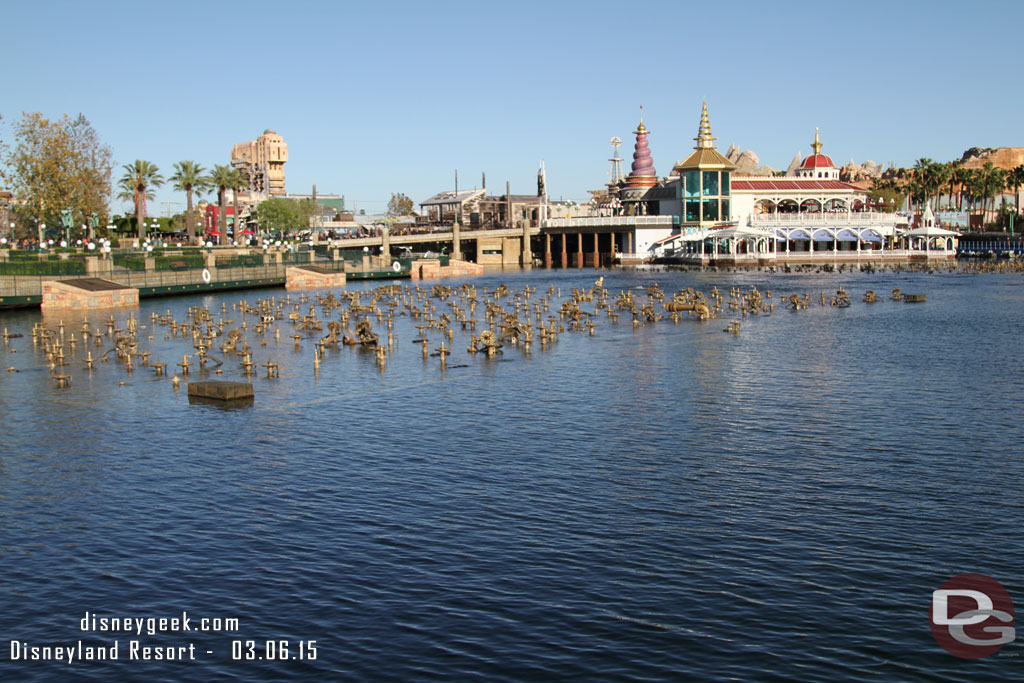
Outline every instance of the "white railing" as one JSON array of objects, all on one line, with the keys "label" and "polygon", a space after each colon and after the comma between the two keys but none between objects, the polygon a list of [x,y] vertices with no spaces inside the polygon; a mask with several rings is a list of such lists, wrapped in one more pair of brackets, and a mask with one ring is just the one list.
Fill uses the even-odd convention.
[{"label": "white railing", "polygon": [[629,216],[595,217],[561,218],[544,220],[543,227],[548,228],[616,227],[629,226],[646,227],[659,227],[672,226],[674,216]]},{"label": "white railing", "polygon": [[826,212],[824,213],[781,213],[751,214],[748,218],[748,224],[752,226],[768,225],[772,226],[787,225],[832,224],[841,225],[889,225],[904,224],[908,222],[907,218],[898,214],[878,212]]}]

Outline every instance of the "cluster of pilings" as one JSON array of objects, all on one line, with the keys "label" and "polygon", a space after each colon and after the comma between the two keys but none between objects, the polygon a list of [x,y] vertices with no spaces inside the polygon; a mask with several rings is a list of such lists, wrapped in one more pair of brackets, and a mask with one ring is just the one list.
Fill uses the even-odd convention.
[{"label": "cluster of pilings", "polygon": [[[389,358],[398,352],[398,326],[417,331],[410,341],[420,347],[424,363],[436,362],[442,370],[452,367],[454,350],[463,344],[468,354],[492,358],[511,350],[524,355],[553,348],[563,333],[596,336],[603,325],[618,326],[621,320],[636,330],[646,325],[691,320],[702,322],[726,316],[735,317],[724,330],[738,336],[743,319],[775,315],[777,298],[781,310],[800,311],[816,305],[848,309],[855,300],[841,287],[833,294],[795,293],[778,297],[771,291],[711,288],[708,292],[687,288],[668,294],[657,283],[642,290],[610,290],[601,276],[590,288],[574,287],[565,293],[553,284],[541,293],[529,284],[517,290],[501,284],[490,289],[473,284],[451,285],[390,284],[371,289],[268,297],[211,307],[191,306],[179,320],[169,311],[149,315],[149,335],[144,334],[133,312],[120,321],[112,313],[95,328],[86,317],[76,332],[59,320],[54,327],[37,322],[31,331],[32,343],[59,389],[72,386],[72,366],[90,374],[102,363],[115,362],[127,377],[144,368],[162,380],[171,368],[171,385],[208,373],[238,375],[248,379],[261,373],[267,379],[281,378],[281,365],[265,350],[271,347],[281,352],[282,332],[292,340],[294,353],[312,352],[313,373],[318,377],[328,350],[348,346],[367,350],[382,373]],[[907,295],[896,289],[887,298],[868,289],[859,300],[867,304],[894,301],[921,302],[925,295]],[[157,355],[170,353],[157,337],[178,347],[180,362],[163,362]],[[21,335],[4,330],[3,343],[9,353],[17,352],[13,342]],[[192,348],[181,354],[182,343]]]}]

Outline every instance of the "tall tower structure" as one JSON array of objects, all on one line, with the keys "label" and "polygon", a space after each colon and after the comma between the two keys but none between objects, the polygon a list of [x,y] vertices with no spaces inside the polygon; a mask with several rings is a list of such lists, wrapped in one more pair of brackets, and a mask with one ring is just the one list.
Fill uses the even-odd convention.
[{"label": "tall tower structure", "polygon": [[731,173],[738,168],[716,149],[705,102],[703,106],[694,152],[680,164],[682,215],[681,225],[685,228],[710,228],[731,222]]},{"label": "tall tower structure", "polygon": [[615,186],[623,180],[622,159],[619,155],[619,147],[623,141],[617,136],[613,136],[610,141],[613,148],[613,156],[609,160],[611,164],[609,172],[609,187]]},{"label": "tall tower structure", "polygon": [[697,143],[695,149],[699,150],[704,149],[716,149],[714,142],[717,138],[712,136],[706,101],[702,104],[702,112],[699,127],[698,136],[694,139]]},{"label": "tall tower structure", "polygon": [[634,133],[636,137],[631,172],[625,179],[625,187],[620,191],[619,196],[625,207],[627,214],[647,214],[647,204],[643,200],[644,195],[652,188],[657,186],[658,180],[649,147],[648,136],[650,132],[644,124],[641,105],[641,118],[637,129]]},{"label": "tall tower structure", "polygon": [[626,179],[628,187],[638,187],[649,188],[657,185],[657,174],[654,167],[648,140],[649,130],[645,127],[641,106],[641,118],[637,129],[634,133],[636,138],[631,172]]},{"label": "tall tower structure", "polygon": [[275,196],[282,196],[286,195],[284,165],[288,160],[288,149],[281,136],[272,129],[267,129],[254,141],[245,142],[234,145],[231,155],[231,165],[244,171],[249,179],[249,191],[250,199],[262,199]]},{"label": "tall tower structure", "polygon": [[539,208],[538,217],[541,224],[547,217],[547,199],[548,195],[547,190],[546,167],[544,160],[542,159],[539,166],[537,184],[537,192]]}]

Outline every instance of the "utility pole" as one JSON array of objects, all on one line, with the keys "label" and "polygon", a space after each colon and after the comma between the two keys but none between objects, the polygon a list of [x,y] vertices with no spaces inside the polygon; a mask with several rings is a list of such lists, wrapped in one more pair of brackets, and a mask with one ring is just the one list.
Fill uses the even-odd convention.
[{"label": "utility pole", "polygon": [[313,209],[314,213],[312,217],[313,226],[311,226],[314,230],[319,228],[321,224],[321,219],[322,217],[318,208],[317,201],[317,192],[316,185],[312,184],[312,195]]}]

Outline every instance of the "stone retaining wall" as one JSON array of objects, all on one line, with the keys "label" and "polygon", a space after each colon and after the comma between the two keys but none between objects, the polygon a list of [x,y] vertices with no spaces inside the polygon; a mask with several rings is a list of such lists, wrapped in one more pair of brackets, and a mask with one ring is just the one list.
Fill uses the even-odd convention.
[{"label": "stone retaining wall", "polygon": [[286,290],[297,290],[342,287],[346,285],[346,276],[344,272],[338,271],[326,273],[320,273],[301,267],[287,267],[285,284]]},{"label": "stone retaining wall", "polygon": [[411,279],[430,279],[446,277],[464,277],[481,275],[485,272],[483,266],[465,261],[450,259],[448,266],[441,266],[439,259],[421,259],[412,261],[410,273]]},{"label": "stone retaining wall", "polygon": [[92,291],[80,288],[73,285],[57,281],[43,281],[41,310],[74,310],[97,309],[139,306],[139,290],[134,288],[123,288]]}]

